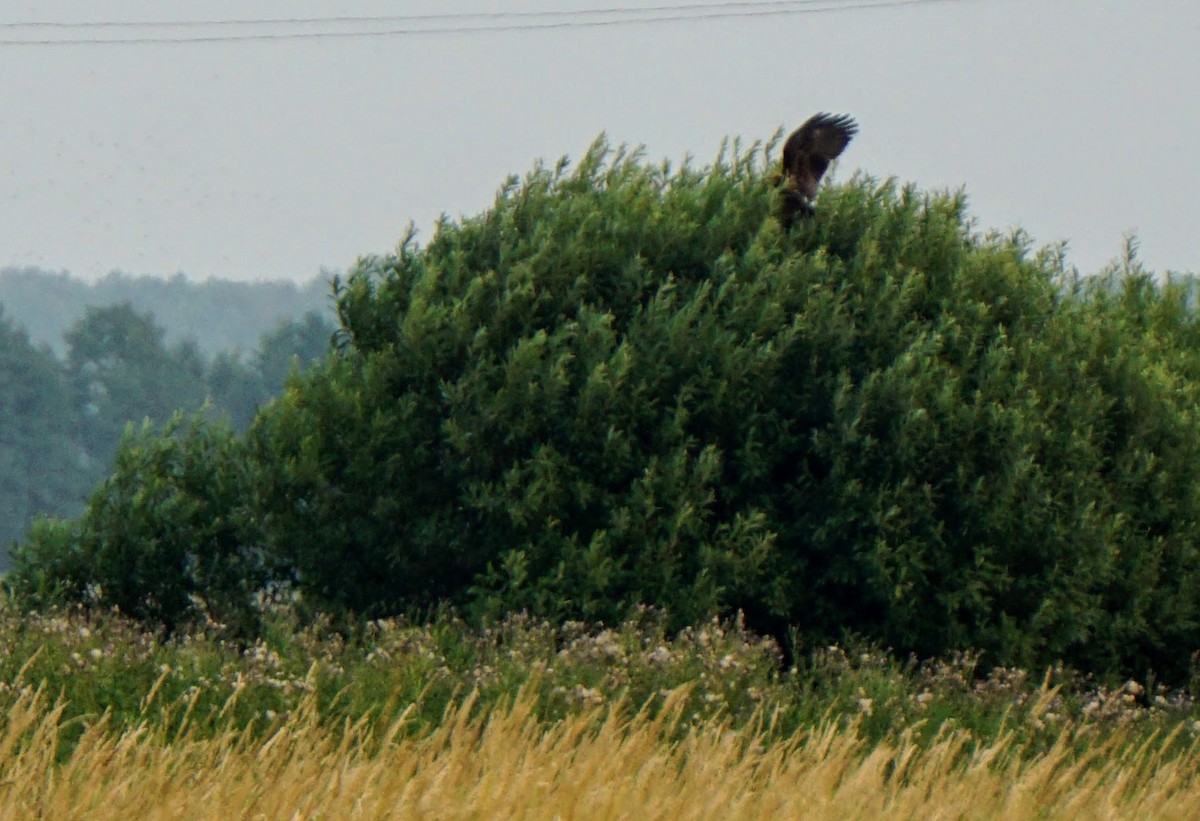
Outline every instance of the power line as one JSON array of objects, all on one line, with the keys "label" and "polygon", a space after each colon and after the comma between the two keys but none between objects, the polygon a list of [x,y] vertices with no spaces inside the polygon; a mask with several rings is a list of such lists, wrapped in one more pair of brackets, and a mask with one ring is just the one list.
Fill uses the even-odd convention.
[{"label": "power line", "polygon": [[[561,29],[609,27],[678,22],[701,22],[729,19],[818,14],[897,7],[965,2],[962,0],[876,0],[869,2],[840,3],[835,0],[792,0],[780,3],[752,2],[695,3],[682,6],[650,6],[626,9],[605,9],[547,12],[505,12],[453,15],[409,15],[405,19],[430,21],[437,19],[500,19],[526,17],[554,17],[567,18],[540,22],[485,24],[343,31],[312,31],[186,36],[156,36],[86,39],[0,39],[0,46],[128,45],[303,40],[515,32]],[[194,21],[179,23],[139,23],[135,25],[172,26],[296,24],[346,22],[389,21],[400,18],[331,18],[246,21]],[[572,19],[586,15],[614,15],[650,12],[667,9],[706,10],[699,13],[622,17],[614,19]],[[123,23],[94,23],[90,24],[46,24],[58,26],[117,26]],[[24,27],[31,24],[0,24],[0,28]],[[724,11],[705,11],[714,9],[729,8]],[[817,3],[825,3],[820,7],[811,7]]]},{"label": "power line", "polygon": [[190,20],[178,21],[148,21],[144,20],[68,22],[47,20],[0,23],[0,29],[54,28],[62,29],[234,27],[271,25],[404,23],[541,18],[575,18],[591,16],[652,14],[666,12],[683,12],[728,9],[781,9],[787,7],[847,2],[855,0],[724,0],[720,2],[699,2],[675,4],[534,11],[461,12],[365,16],[352,15],[307,17]]}]

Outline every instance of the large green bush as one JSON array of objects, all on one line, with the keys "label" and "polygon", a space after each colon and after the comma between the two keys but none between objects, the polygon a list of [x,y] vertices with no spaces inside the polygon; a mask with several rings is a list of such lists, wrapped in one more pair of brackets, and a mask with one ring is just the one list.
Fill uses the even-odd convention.
[{"label": "large green bush", "polygon": [[262,539],[252,505],[251,467],[241,452],[243,447],[224,425],[176,416],[159,431],[129,427],[116,457],[113,474],[96,489],[78,522],[44,519],[34,523],[26,543],[14,550],[15,569],[6,582],[20,600],[35,605],[54,605],[67,601],[86,601],[173,629],[188,623],[223,622],[243,634],[253,630],[258,619],[251,602],[266,583],[260,546]]},{"label": "large green bush", "polygon": [[1188,283],[1157,284],[1130,259],[1093,281],[1070,276],[1054,251],[1033,252],[1023,236],[982,236],[972,228],[961,195],[927,194],[862,177],[822,192],[816,217],[783,233],[762,154],[734,148],[708,169],[658,167],[597,142],[572,171],[564,163],[507,181],[490,211],[460,224],[444,221],[425,248],[407,238],[394,256],[365,259],[336,287],[341,347],[325,367],[292,379],[284,395],[260,413],[244,445],[255,476],[251,508],[275,580],[290,582],[317,608],[375,616],[449,601],[480,617],[526,607],[542,616],[616,620],[636,601],[665,606],[678,626],[717,611],[744,610],[751,627],[822,641],[853,632],[923,656],[971,645],[1000,663],[1038,664],[1061,659],[1094,670],[1184,675],[1200,642],[1197,614],[1199,332]]}]

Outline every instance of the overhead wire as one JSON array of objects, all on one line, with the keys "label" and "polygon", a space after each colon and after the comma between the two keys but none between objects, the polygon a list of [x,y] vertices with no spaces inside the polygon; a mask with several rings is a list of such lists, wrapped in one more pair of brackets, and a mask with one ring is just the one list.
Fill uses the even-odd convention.
[{"label": "overhead wire", "polygon": [[[812,0],[784,0],[780,2],[727,1],[619,8],[615,7],[541,12],[486,12],[368,17],[287,18],[246,20],[156,22],[146,21],[129,22],[33,23],[0,23],[0,29],[39,27],[91,28],[127,26],[169,28],[176,27],[338,24],[359,24],[401,21],[418,22],[461,21],[467,25],[444,25],[341,31],[285,31],[227,34],[161,35],[87,39],[83,38],[0,39],[0,46],[125,45],[335,39],[511,32],[692,22],[732,19],[821,14],[905,6],[956,3],[966,0]],[[525,19],[542,18],[541,22],[502,22],[506,19]],[[490,20],[499,22],[471,24],[469,20]],[[684,14],[661,14],[667,10]]]},{"label": "overhead wire", "polygon": [[159,28],[230,27],[274,25],[395,23],[518,19],[523,18],[572,18],[589,16],[643,14],[731,9],[778,9],[784,7],[800,7],[821,4],[854,3],[862,0],[716,0],[712,2],[698,2],[633,6],[615,6],[569,9],[492,11],[476,12],[443,12],[377,15],[346,15],[295,17],[153,21],[148,20],[34,21],[0,22],[0,29],[47,28],[87,29],[102,28]]}]

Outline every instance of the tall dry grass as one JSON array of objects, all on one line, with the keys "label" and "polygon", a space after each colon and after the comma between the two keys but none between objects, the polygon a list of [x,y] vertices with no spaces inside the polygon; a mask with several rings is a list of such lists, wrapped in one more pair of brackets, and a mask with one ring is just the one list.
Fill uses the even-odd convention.
[{"label": "tall dry grass", "polygon": [[764,743],[762,720],[754,729],[734,730],[722,719],[694,722],[682,714],[684,699],[676,692],[656,716],[603,706],[549,726],[534,719],[534,700],[524,691],[510,706],[480,713],[469,700],[451,709],[436,730],[412,734],[403,717],[381,735],[365,722],[332,730],[321,726],[312,701],[268,733],[232,729],[207,740],[187,730],[169,740],[163,729],[146,724],[116,732],[102,719],[87,727],[66,757],[59,756],[59,736],[70,728],[61,703],[53,704],[39,691],[27,690],[8,712],[0,738],[0,817],[157,819],[465,817],[654,818],[914,817],[937,818],[1200,818],[1196,746],[1164,756],[1159,743],[1130,744],[1118,734],[1108,735],[1081,755],[1072,751],[1088,731],[1066,729],[1050,751],[1026,754],[1011,734],[975,750],[968,734],[951,729],[923,748],[907,734],[873,746],[859,740],[852,725],[834,721],[781,742]]}]

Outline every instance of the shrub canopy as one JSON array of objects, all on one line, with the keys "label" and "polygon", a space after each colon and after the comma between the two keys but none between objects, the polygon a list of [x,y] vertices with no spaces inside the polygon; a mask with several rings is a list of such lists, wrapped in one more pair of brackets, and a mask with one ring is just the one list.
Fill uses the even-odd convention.
[{"label": "shrub canopy", "polygon": [[[547,617],[616,620],[638,601],[666,607],[678,625],[739,608],[758,629],[824,641],[852,632],[922,656],[976,646],[995,662],[1028,665],[1064,660],[1089,670],[1184,675],[1200,642],[1197,603],[1200,341],[1190,280],[1154,281],[1130,254],[1102,276],[1085,280],[1065,270],[1060,251],[1033,251],[1024,235],[982,235],[970,224],[962,194],[928,194],[861,176],[821,192],[816,216],[783,233],[764,152],[732,146],[709,168],[656,166],[600,140],[572,170],[565,161],[505,182],[491,210],[458,224],[444,219],[425,248],[408,236],[394,255],[363,259],[345,279],[334,280],[341,342],[323,367],[292,378],[283,396],[261,412],[244,442],[203,450],[206,466],[219,453],[254,475],[250,500],[212,497],[229,508],[268,578],[293,583],[315,608],[375,616],[449,601],[480,617],[525,608]],[[105,524],[91,512],[77,525],[106,545]],[[39,562],[36,536],[22,555],[26,572]]]}]

